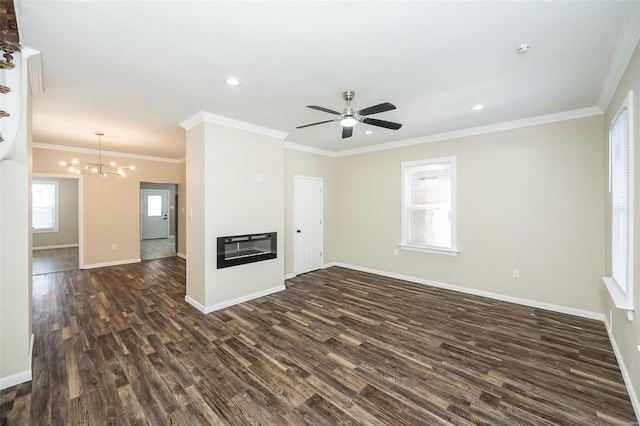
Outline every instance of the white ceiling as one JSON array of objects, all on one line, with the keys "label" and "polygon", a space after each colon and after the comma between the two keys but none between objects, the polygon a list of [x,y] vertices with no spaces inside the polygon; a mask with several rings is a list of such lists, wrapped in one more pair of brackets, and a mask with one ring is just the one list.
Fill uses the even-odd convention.
[{"label": "white ceiling", "polygon": [[[329,151],[337,151],[596,106],[624,23],[631,6],[631,1],[433,2],[366,1],[312,2],[54,1],[20,0],[20,12],[23,46],[41,51],[45,93],[34,97],[33,121],[35,142],[94,148],[97,143],[94,131],[104,131],[103,149],[176,159],[185,156],[185,132],[178,124],[201,110],[288,133],[288,141]],[[351,139],[341,139],[340,125],[336,122],[298,130],[296,126],[333,118],[328,114],[304,107],[311,104],[341,111],[345,104],[340,93],[348,88],[356,93],[352,106],[359,109],[389,100],[398,109],[371,117],[404,123],[398,131],[358,124]],[[226,86],[224,79],[236,75],[243,83],[237,87]],[[532,47],[526,55],[517,55],[515,51],[524,42]],[[478,102],[486,107],[478,113],[470,110]],[[375,132],[370,136],[362,133],[368,128]]]}]

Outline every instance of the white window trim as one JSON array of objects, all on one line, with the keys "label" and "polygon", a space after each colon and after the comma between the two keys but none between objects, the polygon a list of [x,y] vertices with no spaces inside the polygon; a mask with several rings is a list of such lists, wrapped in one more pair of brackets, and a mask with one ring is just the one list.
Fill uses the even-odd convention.
[{"label": "white window trim", "polygon": [[50,184],[54,185],[55,189],[55,196],[53,214],[53,228],[45,228],[37,229],[33,228],[31,233],[50,233],[59,232],[59,220],[58,222],[59,214],[59,182],[57,181],[34,180],[31,184]]},{"label": "white window trim", "polygon": [[[634,275],[634,197],[635,186],[634,183],[635,178],[634,165],[635,156],[634,149],[633,96],[633,90],[629,92],[612,121],[608,133],[610,139],[611,129],[619,116],[626,109],[629,117],[628,134],[628,217],[627,241],[628,243],[627,262],[627,290],[625,293],[612,277],[603,277],[603,281],[613,301],[616,308],[625,311],[628,319],[633,320],[634,305],[633,300],[633,296],[635,283],[633,279]],[[609,178],[611,181],[611,154],[609,154]],[[609,138],[609,153],[611,150],[611,142]]]},{"label": "white window trim", "polygon": [[[414,251],[440,255],[457,256],[460,252],[457,247],[457,164],[455,156],[437,158],[421,160],[409,161],[401,163],[401,242],[397,245],[403,250]],[[406,185],[407,175],[407,168],[440,163],[450,163],[451,201],[451,247],[448,248],[435,246],[427,246],[408,244],[406,238],[408,227],[405,207],[408,194]]]}]

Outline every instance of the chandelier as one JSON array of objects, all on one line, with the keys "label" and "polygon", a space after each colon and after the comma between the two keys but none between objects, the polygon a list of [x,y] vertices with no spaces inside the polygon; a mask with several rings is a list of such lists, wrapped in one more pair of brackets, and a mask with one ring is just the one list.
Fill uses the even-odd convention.
[{"label": "chandelier", "polygon": [[125,170],[129,170],[131,171],[135,170],[135,166],[132,165],[127,167],[119,167],[116,162],[112,161],[107,164],[102,164],[101,149],[101,138],[105,134],[101,132],[96,132],[95,135],[97,135],[99,144],[98,155],[98,163],[85,162],[81,161],[76,158],[73,159],[69,162],[61,160],[60,165],[64,167],[68,167],[68,172],[76,174],[82,174],[89,173],[98,174],[105,178],[108,175],[118,175],[123,177],[126,176]]}]

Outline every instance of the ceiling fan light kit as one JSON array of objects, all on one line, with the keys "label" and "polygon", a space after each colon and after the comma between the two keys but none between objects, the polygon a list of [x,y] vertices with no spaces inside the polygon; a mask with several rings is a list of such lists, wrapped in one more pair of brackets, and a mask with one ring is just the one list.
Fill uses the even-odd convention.
[{"label": "ceiling fan light kit", "polygon": [[338,116],[336,119],[323,121],[295,127],[299,129],[326,123],[339,121],[342,127],[342,139],[347,138],[352,136],[353,132],[353,127],[359,122],[388,129],[397,130],[401,128],[403,124],[367,117],[371,115],[396,109],[395,105],[388,102],[383,103],[366,108],[357,111],[350,107],[350,103],[356,94],[352,91],[348,90],[343,93],[343,97],[347,104],[342,113],[333,110],[318,106],[312,105],[307,106],[308,108],[324,112]]}]

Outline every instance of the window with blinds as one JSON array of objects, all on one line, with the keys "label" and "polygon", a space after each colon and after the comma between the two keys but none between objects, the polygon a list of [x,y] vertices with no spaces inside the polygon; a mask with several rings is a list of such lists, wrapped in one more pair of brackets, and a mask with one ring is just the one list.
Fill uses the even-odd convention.
[{"label": "window with blinds", "polygon": [[627,284],[629,225],[628,205],[629,182],[628,183],[629,147],[628,140],[629,118],[628,109],[623,109],[613,123],[610,133],[610,188],[612,203],[612,277],[623,292],[627,292]]},{"label": "window with blinds", "polygon": [[633,218],[633,179],[634,174],[633,155],[633,101],[633,92],[629,92],[623,104],[613,120],[609,132],[609,190],[611,194],[611,276],[602,278],[617,308],[626,310],[629,317],[633,310]]},{"label": "window with blinds", "polygon": [[403,181],[402,241],[400,245],[406,248],[418,248],[449,251],[455,251],[455,157],[449,157],[429,160],[402,163]]}]

